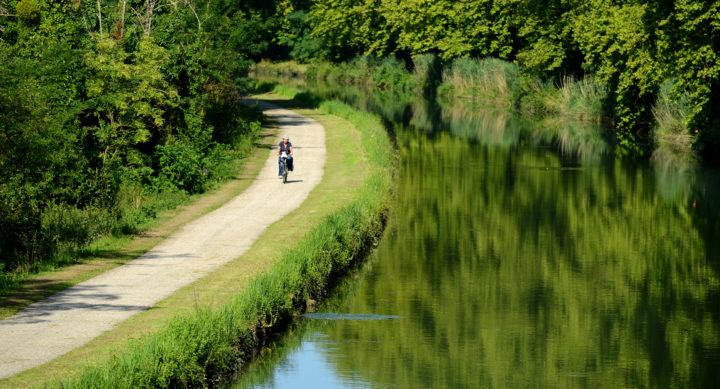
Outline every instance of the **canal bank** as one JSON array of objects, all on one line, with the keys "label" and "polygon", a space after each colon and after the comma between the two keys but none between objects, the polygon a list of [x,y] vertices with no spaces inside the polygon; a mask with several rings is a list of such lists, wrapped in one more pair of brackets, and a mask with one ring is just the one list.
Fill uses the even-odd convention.
[{"label": "canal bank", "polygon": [[[1,383],[7,386],[28,386],[45,382],[96,386],[177,385],[210,385],[251,356],[255,347],[262,344],[263,336],[271,333],[309,300],[316,300],[326,292],[330,282],[357,258],[380,232],[390,186],[389,142],[381,125],[375,128],[355,130],[348,122],[327,113],[300,110],[320,121],[329,130],[327,148],[335,151],[328,156],[326,178],[310,195],[302,207],[268,229],[246,256],[250,257],[248,268],[272,269],[252,282],[231,265],[188,287],[152,309],[78,350],[43,367],[26,372]],[[149,322],[165,322],[157,333],[135,340]],[[175,309],[179,304],[183,313],[168,324],[168,318],[149,318]],[[83,372],[79,382],[71,379],[78,372]],[[337,109],[338,105],[324,104],[325,109]],[[240,288],[244,291],[241,297],[234,296]]]},{"label": "canal bank", "polygon": [[[439,105],[415,95],[404,100],[391,91],[363,94],[343,84],[324,89],[356,106],[383,116],[399,153],[394,199],[383,239],[348,288],[333,294],[342,296],[300,321],[296,331],[239,379],[237,388],[352,387],[506,387],[510,388],[663,387],[720,387],[717,374],[720,358],[718,310],[720,241],[720,208],[717,170],[667,171],[644,161],[599,151],[595,137],[571,136],[589,133],[573,126],[558,127],[568,135],[557,142],[544,138],[541,123],[527,123],[520,118],[464,107]],[[308,90],[321,90],[308,82]]]}]

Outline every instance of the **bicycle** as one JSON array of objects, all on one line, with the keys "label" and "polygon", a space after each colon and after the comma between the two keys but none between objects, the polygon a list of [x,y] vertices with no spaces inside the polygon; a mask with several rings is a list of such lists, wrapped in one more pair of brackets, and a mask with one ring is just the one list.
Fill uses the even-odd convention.
[{"label": "bicycle", "polygon": [[283,168],[283,172],[282,176],[283,184],[287,183],[288,171],[288,164],[287,162],[288,156],[286,152],[282,152],[281,159]]}]

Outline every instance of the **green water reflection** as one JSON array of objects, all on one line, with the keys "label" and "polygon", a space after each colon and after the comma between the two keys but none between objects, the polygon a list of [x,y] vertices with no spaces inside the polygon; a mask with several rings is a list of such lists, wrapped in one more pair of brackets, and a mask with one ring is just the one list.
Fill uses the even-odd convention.
[{"label": "green water reflection", "polygon": [[562,387],[585,386],[628,387],[718,387],[720,311],[716,234],[709,241],[697,223],[703,216],[690,198],[666,202],[654,191],[654,175],[640,167],[633,169],[614,159],[589,168],[558,158],[557,153],[541,149],[506,150],[474,145],[445,135],[430,141],[424,135],[399,136],[403,157],[398,199],[393,212],[391,229],[378,249],[373,273],[364,279],[356,295],[346,303],[346,311],[401,315],[408,319],[370,326],[345,320],[325,330],[335,339],[383,340],[377,343],[338,345],[348,357],[336,361],[341,368],[361,372],[375,383],[409,386],[451,387]]},{"label": "green water reflection", "polygon": [[[400,316],[392,320],[309,320],[279,358],[285,365],[320,355],[325,367],[310,374],[335,377],[333,385],[360,387],[689,387],[720,388],[720,233],[717,180],[698,174],[673,174],[659,172],[646,164],[609,157],[601,144],[602,133],[540,123],[528,124],[511,117],[475,110],[439,110],[411,101],[409,110],[386,109],[401,123],[393,132],[401,153],[397,196],[384,238],[363,273],[327,310],[331,312]],[[260,378],[247,378],[242,385],[278,386],[272,368],[265,367]],[[554,128],[556,135],[545,138],[543,124]]]},{"label": "green water reflection", "polygon": [[402,316],[389,321],[339,320],[308,324],[307,340],[326,357],[334,375],[361,378],[367,387],[718,387],[720,362],[720,282],[718,278],[719,239],[717,217],[701,193],[688,191],[669,200],[657,192],[653,170],[614,159],[601,160],[586,168],[575,159],[562,159],[555,150],[531,147],[510,149],[474,144],[442,133],[431,138],[421,133],[398,132],[397,139],[402,153],[398,194],[388,230],[365,273],[334,311]]}]

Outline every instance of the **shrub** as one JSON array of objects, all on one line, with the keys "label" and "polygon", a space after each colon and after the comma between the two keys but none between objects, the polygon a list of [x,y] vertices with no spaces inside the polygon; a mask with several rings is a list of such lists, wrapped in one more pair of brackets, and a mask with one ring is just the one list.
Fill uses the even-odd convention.
[{"label": "shrub", "polygon": [[110,232],[115,221],[115,217],[106,210],[91,206],[81,209],[64,204],[51,204],[42,212],[42,233],[59,248],[68,245],[74,249],[78,249],[88,244],[93,240]]},{"label": "shrub", "polygon": [[38,22],[40,18],[42,9],[40,3],[36,0],[21,0],[16,6],[16,10],[17,16],[23,23],[30,24]]},{"label": "shrub", "polygon": [[198,193],[203,191],[205,187],[207,172],[203,165],[203,154],[192,145],[178,142],[172,142],[165,145],[160,145],[157,147],[158,159],[158,163],[160,167],[160,187],[167,187],[168,184],[191,193]]}]

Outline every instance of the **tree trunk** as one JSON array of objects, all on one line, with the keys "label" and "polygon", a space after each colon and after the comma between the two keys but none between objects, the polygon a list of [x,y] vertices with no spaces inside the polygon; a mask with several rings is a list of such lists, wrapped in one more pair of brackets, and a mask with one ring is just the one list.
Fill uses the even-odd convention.
[{"label": "tree trunk", "polygon": [[100,0],[97,0],[97,6],[99,25],[100,39],[103,39],[102,19]]},{"label": "tree trunk", "polygon": [[127,0],[122,0],[123,2],[122,1],[121,21],[121,35],[120,37],[121,41],[124,36],[125,29],[124,27],[125,23],[125,19],[126,9]]}]

